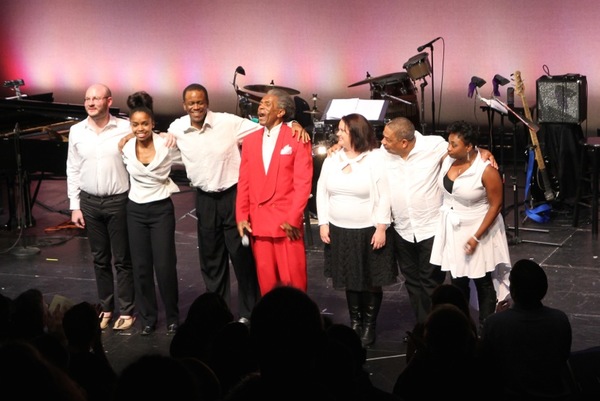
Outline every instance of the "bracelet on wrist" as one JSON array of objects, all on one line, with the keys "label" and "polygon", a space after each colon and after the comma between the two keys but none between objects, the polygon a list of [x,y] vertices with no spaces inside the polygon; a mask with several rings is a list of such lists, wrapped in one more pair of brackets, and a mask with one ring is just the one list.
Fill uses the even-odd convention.
[{"label": "bracelet on wrist", "polygon": [[473,239],[478,243],[480,243],[480,240],[474,235],[473,234],[471,238]]}]

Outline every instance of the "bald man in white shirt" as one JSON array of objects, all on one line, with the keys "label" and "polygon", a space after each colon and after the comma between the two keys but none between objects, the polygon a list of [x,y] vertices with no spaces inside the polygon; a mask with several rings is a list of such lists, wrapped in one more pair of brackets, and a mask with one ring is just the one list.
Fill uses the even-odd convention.
[{"label": "bald man in white shirt", "polygon": [[70,200],[71,220],[77,227],[86,229],[92,253],[98,294],[101,309],[100,327],[105,330],[113,318],[115,306],[115,294],[113,268],[113,261],[117,280],[116,296],[118,301],[119,317],[114,323],[113,330],[125,330],[131,328],[134,322],[134,289],[132,265],[129,248],[126,213],[129,185],[129,178],[118,147],[119,141],[131,131],[129,121],[112,116],[108,111],[113,101],[110,89],[102,84],[93,84],[86,90],[84,104],[88,117],[70,128],[67,164],[67,178],[68,196]]}]

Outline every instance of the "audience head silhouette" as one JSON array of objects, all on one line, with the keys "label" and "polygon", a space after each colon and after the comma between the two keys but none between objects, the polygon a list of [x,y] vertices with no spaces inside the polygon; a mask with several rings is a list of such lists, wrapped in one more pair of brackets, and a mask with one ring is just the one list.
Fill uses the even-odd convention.
[{"label": "audience head silhouette", "polygon": [[290,370],[302,376],[306,375],[310,370],[314,370],[318,356],[320,356],[325,344],[325,334],[319,308],[315,302],[303,291],[289,286],[281,286],[273,289],[264,295],[252,310],[250,331],[251,339],[256,352],[262,378],[274,376],[292,376]]},{"label": "audience head silhouette", "polygon": [[450,304],[442,304],[435,307],[429,315],[426,321],[424,334],[428,352],[437,359],[448,357],[473,356],[476,344],[476,337],[468,318],[457,306]]},{"label": "audience head silhouette", "polygon": [[468,302],[464,294],[460,289],[460,288],[452,284],[441,284],[435,288],[431,295],[432,307],[434,308],[441,304],[450,304],[454,305],[464,312],[468,316],[470,315],[470,311]]},{"label": "audience head silhouette", "polygon": [[101,334],[98,322],[98,314],[94,306],[87,302],[81,302],[68,309],[64,315],[62,323],[65,336],[68,342],[69,346],[79,348],[86,349],[90,348],[96,336]]},{"label": "audience head silhouette", "polygon": [[542,268],[537,263],[532,260],[526,259],[521,259],[514,264],[511,270],[509,278],[510,282],[510,294],[514,302],[522,307],[528,308],[541,306],[541,302],[548,290],[548,283],[546,274]]},{"label": "audience head silhouette", "polygon": [[453,284],[441,284],[435,288],[431,295],[432,309],[433,309],[440,305],[446,304],[450,304],[455,306],[463,312],[471,324],[474,331],[476,332],[477,330],[476,326],[471,314],[469,303],[462,290],[457,286]]},{"label": "audience head silhouette", "polygon": [[185,321],[179,328],[172,340],[170,346],[170,355],[177,358],[184,357],[195,357],[205,362],[209,360],[210,356],[210,351],[213,342],[222,328],[229,323],[233,321],[234,317],[229,307],[221,295],[213,292],[205,292],[197,297],[189,308]]},{"label": "audience head silhouette", "polygon": [[33,288],[25,291],[18,295],[12,303],[11,326],[13,338],[26,339],[31,340],[43,334],[44,334],[47,321],[47,308],[41,291]]}]

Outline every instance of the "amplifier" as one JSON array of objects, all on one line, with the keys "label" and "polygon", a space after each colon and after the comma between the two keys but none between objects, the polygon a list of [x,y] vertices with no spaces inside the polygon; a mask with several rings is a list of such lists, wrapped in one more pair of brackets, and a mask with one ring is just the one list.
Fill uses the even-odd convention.
[{"label": "amplifier", "polygon": [[587,82],[586,77],[578,74],[569,74],[558,76],[542,76],[536,81],[537,85],[537,111],[538,123],[566,123],[579,124],[587,119]]}]

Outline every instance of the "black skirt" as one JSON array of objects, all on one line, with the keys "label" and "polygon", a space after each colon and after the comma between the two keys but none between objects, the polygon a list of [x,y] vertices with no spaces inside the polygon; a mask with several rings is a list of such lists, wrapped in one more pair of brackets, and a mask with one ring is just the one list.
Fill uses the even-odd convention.
[{"label": "black skirt", "polygon": [[356,229],[345,229],[329,224],[331,243],[325,245],[324,254],[324,275],[332,280],[333,288],[340,290],[366,291],[374,287],[380,287],[397,283],[398,270],[393,251],[393,243],[391,235],[391,226],[386,232],[386,244],[383,248],[374,250],[370,242],[375,231],[375,227]]}]

